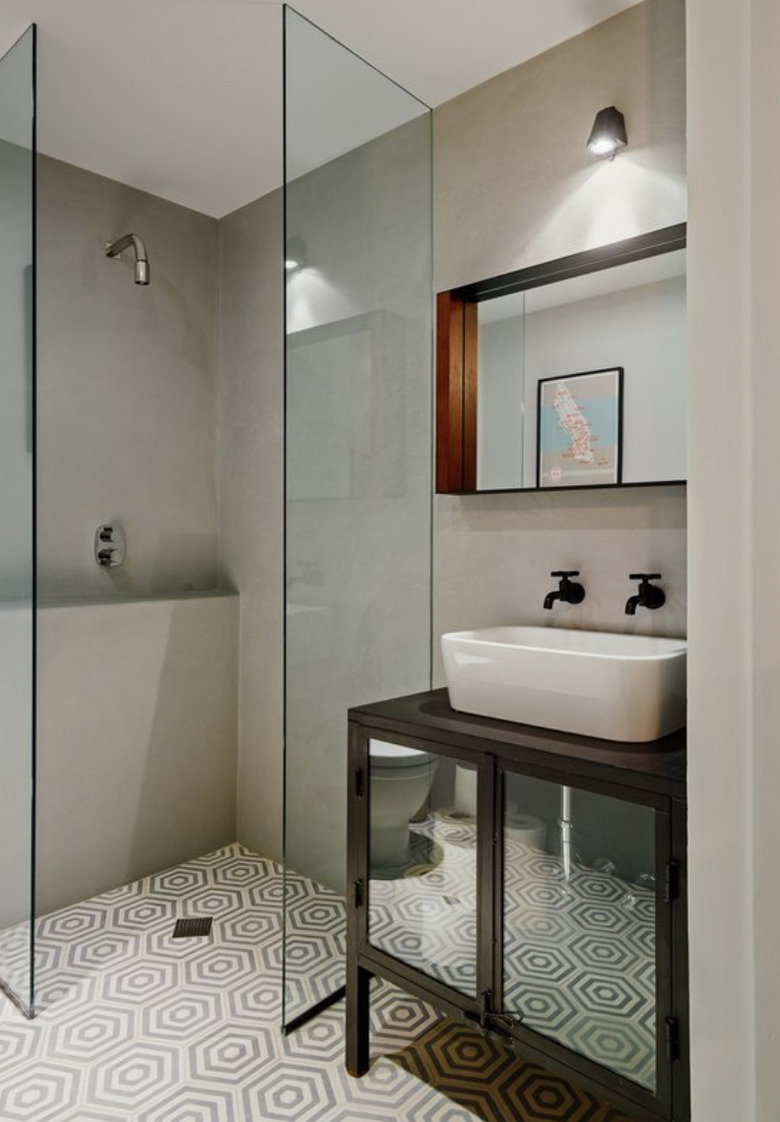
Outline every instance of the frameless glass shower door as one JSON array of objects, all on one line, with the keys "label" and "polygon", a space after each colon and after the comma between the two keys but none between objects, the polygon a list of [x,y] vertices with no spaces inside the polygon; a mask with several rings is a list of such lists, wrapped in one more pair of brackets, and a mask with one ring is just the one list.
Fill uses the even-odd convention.
[{"label": "frameless glass shower door", "polygon": [[285,11],[286,404],[286,627],[285,1024],[289,1026],[338,993],[344,981],[347,709],[352,705],[426,689],[430,686],[431,449],[431,133],[427,107],[288,7]]},{"label": "frameless glass shower door", "polygon": [[30,1014],[34,1001],[33,936],[34,869],[34,556],[34,323],[35,27],[31,27],[0,60],[0,369],[0,659],[0,987]]}]

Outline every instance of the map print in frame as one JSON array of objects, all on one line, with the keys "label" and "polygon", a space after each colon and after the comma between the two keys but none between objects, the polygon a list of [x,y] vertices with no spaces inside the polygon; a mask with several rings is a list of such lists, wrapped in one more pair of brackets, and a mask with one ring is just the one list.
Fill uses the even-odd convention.
[{"label": "map print in frame", "polygon": [[540,379],[538,384],[537,431],[537,487],[544,488],[609,485],[621,483],[623,367],[614,367],[558,377]]}]

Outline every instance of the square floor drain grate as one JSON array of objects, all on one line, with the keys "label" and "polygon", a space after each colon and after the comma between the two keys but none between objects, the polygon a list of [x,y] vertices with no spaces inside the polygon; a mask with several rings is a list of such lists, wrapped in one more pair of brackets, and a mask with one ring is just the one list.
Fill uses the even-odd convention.
[{"label": "square floor drain grate", "polygon": [[177,920],[174,929],[173,938],[181,938],[202,937],[209,936],[211,932],[212,922],[212,917],[196,917]]}]

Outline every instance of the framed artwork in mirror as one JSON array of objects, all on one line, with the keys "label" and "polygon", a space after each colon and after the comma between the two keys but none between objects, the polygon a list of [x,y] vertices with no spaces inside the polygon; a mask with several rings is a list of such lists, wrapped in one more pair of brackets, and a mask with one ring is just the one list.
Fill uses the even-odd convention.
[{"label": "framed artwork in mirror", "polygon": [[537,487],[542,488],[612,485],[621,483],[622,444],[623,367],[614,367],[540,379],[538,383],[537,408]]}]

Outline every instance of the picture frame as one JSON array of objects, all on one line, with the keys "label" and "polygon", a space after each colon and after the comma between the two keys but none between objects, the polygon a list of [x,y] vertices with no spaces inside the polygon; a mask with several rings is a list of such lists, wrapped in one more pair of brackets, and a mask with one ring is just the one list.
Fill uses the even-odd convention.
[{"label": "picture frame", "polygon": [[614,485],[622,482],[623,398],[624,369],[621,365],[594,370],[539,379],[537,389],[537,487],[545,489]]}]

